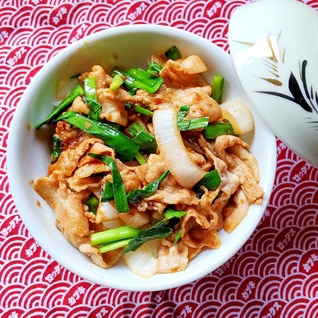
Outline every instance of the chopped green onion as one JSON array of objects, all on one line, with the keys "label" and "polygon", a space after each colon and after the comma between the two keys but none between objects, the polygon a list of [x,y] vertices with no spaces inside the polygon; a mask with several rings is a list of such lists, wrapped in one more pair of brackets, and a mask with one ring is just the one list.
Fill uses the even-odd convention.
[{"label": "chopped green onion", "polygon": [[181,227],[176,234],[175,238],[174,239],[174,244],[176,244],[179,240],[181,237],[182,231]]},{"label": "chopped green onion", "polygon": [[187,120],[183,120],[180,122],[178,122],[178,126],[180,130],[180,131],[184,131],[198,129],[203,129],[207,127],[209,123],[209,118],[207,117],[202,117],[198,118],[192,118]]},{"label": "chopped green onion", "polygon": [[178,122],[181,122],[189,112],[190,110],[190,106],[186,105],[182,105],[184,106],[180,106],[178,113]]},{"label": "chopped green onion", "polygon": [[135,157],[139,164],[142,165],[146,163],[146,161],[143,155],[141,154],[143,153],[138,152]]},{"label": "chopped green onion", "polygon": [[104,245],[99,248],[100,253],[106,253],[120,248],[125,247],[128,245],[131,240],[131,238],[127,238],[129,239],[125,239],[114,242]]},{"label": "chopped green onion", "polygon": [[151,61],[148,66],[147,72],[148,71],[150,73],[155,74],[159,74],[162,69],[163,69],[163,66],[154,61]]},{"label": "chopped green onion", "polygon": [[169,219],[166,218],[160,221],[148,229],[144,230],[141,230],[135,237],[130,240],[125,248],[122,253],[124,253],[137,250],[141,245],[151,240],[170,237],[173,233],[174,227],[178,222],[179,224],[180,218],[178,217],[173,217]]},{"label": "chopped green onion", "polygon": [[217,122],[213,124],[209,124],[205,129],[205,138],[210,139],[214,139],[221,135],[235,135],[233,128],[231,124],[227,122]]},{"label": "chopped green onion", "polygon": [[165,220],[161,220],[163,221],[160,221],[156,224],[148,229],[140,231],[135,237],[130,240],[125,248],[122,253],[125,253],[137,250],[141,245],[151,240],[162,238],[166,238],[171,236],[173,232],[173,227],[170,227],[169,224],[170,223]]},{"label": "chopped green onion", "polygon": [[[131,88],[137,88],[142,89],[150,93],[155,93],[163,83],[163,79],[159,77],[154,76],[148,72],[142,69],[138,68],[133,68],[127,71],[129,76],[125,82],[129,80],[129,86],[131,86]],[[132,81],[130,80],[133,79]]]},{"label": "chopped green onion", "polygon": [[186,211],[183,211],[175,210],[171,208],[167,208],[164,213],[165,218],[168,220],[177,217],[175,218],[179,218],[179,219],[183,217],[186,213]]},{"label": "chopped green onion", "polygon": [[165,55],[168,60],[169,59],[175,60],[181,58],[181,54],[176,46],[175,45],[171,47],[165,52]]},{"label": "chopped green onion", "polygon": [[156,141],[154,136],[149,132],[138,122],[134,122],[131,126],[129,126],[127,130],[131,135],[133,137],[133,141],[137,144],[139,145],[140,149],[144,150],[151,153],[155,153],[157,149],[157,146]]},{"label": "chopped green onion", "polygon": [[96,83],[96,78],[92,77],[90,77],[84,79],[84,90],[87,103],[89,107],[89,111],[88,116],[89,118],[97,121],[100,120],[100,116],[102,107],[97,100]]},{"label": "chopped green onion", "polygon": [[195,192],[200,195],[203,194],[203,190],[201,190],[201,186],[203,186],[209,190],[209,191],[216,190],[219,185],[220,185],[221,181],[220,174],[219,176],[218,170],[214,169],[205,174],[205,175],[194,187]]},{"label": "chopped green onion", "polygon": [[60,138],[56,135],[53,135],[53,151],[52,151],[50,163],[52,164],[57,161],[61,153],[62,147],[62,142]]},{"label": "chopped green onion", "polygon": [[131,238],[135,236],[139,233],[139,230],[130,226],[126,225],[128,226],[123,226],[91,234],[91,245],[94,246],[99,246],[118,241],[125,239]]},{"label": "chopped green onion", "polygon": [[113,127],[113,125],[96,121],[89,118],[76,112],[66,112],[57,118],[57,120],[63,120],[87,133],[88,133],[103,140],[105,144],[111,147],[117,152],[124,158],[128,160],[133,160],[138,152],[140,147],[135,143],[126,135],[117,129]]},{"label": "chopped green onion", "polygon": [[141,106],[137,104],[126,102],[125,104],[125,108],[128,110],[133,108],[136,113],[139,113],[146,116],[152,117],[153,115],[153,111],[151,111],[148,109]]},{"label": "chopped green onion", "polygon": [[114,74],[116,75],[114,76],[110,85],[110,90],[114,91],[116,90],[123,84],[124,80],[122,76],[118,74]]},{"label": "chopped green onion", "polygon": [[153,71],[149,71],[139,68],[132,68],[125,72],[119,69],[120,68],[115,68],[112,72],[111,76],[115,77],[117,75],[121,76],[124,80],[123,83],[129,91],[131,95],[134,95],[137,89],[141,89],[146,91],[150,93],[155,93],[159,89],[163,82],[163,79],[155,75]]},{"label": "chopped green onion", "polygon": [[75,99],[75,98],[84,94],[84,90],[83,89],[80,85],[77,85],[65,99],[41,122],[39,123],[34,127],[37,129],[46,124],[48,124],[55,120]]},{"label": "chopped green onion", "polygon": [[111,182],[107,180],[106,181],[101,197],[101,202],[108,202],[114,199],[114,195],[113,186],[112,182]]},{"label": "chopped green onion", "polygon": [[178,128],[182,131],[192,130],[197,129],[201,129],[206,128],[209,122],[209,118],[207,117],[184,119],[185,117],[189,112],[190,108],[188,105],[184,105],[179,108],[178,117]]},{"label": "chopped green onion", "polygon": [[129,202],[136,203],[140,202],[143,198],[148,197],[154,194],[157,190],[161,182],[166,178],[169,173],[169,172],[167,169],[158,179],[150,183],[142,189],[136,189],[132,191],[127,194],[127,199]]},{"label": "chopped green onion", "polygon": [[148,109],[145,108],[135,104],[134,107],[135,112],[139,113],[143,115],[151,117],[153,116],[153,112]]},{"label": "chopped green onion", "polygon": [[84,80],[84,90],[86,98],[89,98],[95,100],[97,99],[96,86],[96,78],[94,77],[86,77]]},{"label": "chopped green onion", "polygon": [[180,222],[180,218],[184,215],[184,211],[174,211],[175,215],[173,216],[172,214],[151,227],[145,230],[136,229],[129,226],[123,226],[116,228],[104,231],[91,234],[91,242],[92,246],[99,246],[99,252],[104,253],[120,248],[125,247],[125,249],[121,252],[124,253],[137,250],[141,245],[151,240],[168,237],[172,235],[175,225]]},{"label": "chopped green onion", "polygon": [[217,103],[221,104],[222,102],[223,93],[224,85],[224,77],[221,75],[218,74],[213,77],[212,88],[212,97]]},{"label": "chopped green onion", "polygon": [[88,207],[89,212],[91,212],[95,214],[96,214],[97,210],[97,209],[99,202],[97,198],[94,194],[91,194],[88,198],[83,201],[83,203],[87,205]]},{"label": "chopped green onion", "polygon": [[118,212],[120,213],[124,213],[129,212],[129,208],[128,201],[127,201],[125,189],[123,181],[114,159],[108,156],[100,155],[92,153],[89,153],[90,156],[94,158],[102,161],[107,164],[111,171],[112,175],[112,184],[114,196],[115,205]]},{"label": "chopped green onion", "polygon": [[100,120],[100,116],[102,107],[100,104],[97,100],[89,99],[91,98],[86,98],[86,100],[89,106],[89,110],[88,117],[93,120],[97,121]]}]

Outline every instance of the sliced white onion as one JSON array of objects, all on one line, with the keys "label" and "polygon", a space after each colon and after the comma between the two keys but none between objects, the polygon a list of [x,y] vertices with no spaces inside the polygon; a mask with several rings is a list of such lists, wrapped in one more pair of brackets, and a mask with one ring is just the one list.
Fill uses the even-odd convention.
[{"label": "sliced white onion", "polygon": [[148,278],[154,275],[158,272],[158,260],[155,254],[157,253],[158,245],[158,240],[154,241],[151,241],[144,244],[134,252],[129,252],[122,255],[123,259],[130,270],[137,275],[144,278]]},{"label": "sliced white onion", "polygon": [[237,100],[231,100],[225,102],[220,105],[222,112],[223,118],[229,121],[232,125],[235,134],[241,135],[250,132],[254,130],[254,119],[252,114],[248,107],[241,101]]},{"label": "sliced white onion", "polygon": [[96,219],[97,223],[109,221],[118,220],[118,214],[115,208],[108,202],[100,202],[96,213]]},{"label": "sliced white onion", "polygon": [[162,109],[160,110],[156,110],[153,115],[153,123],[156,140],[162,157],[167,168],[179,184],[185,188],[192,188],[198,181],[202,179],[205,173],[196,163],[192,161],[184,145],[177,122],[177,111],[173,109]]}]

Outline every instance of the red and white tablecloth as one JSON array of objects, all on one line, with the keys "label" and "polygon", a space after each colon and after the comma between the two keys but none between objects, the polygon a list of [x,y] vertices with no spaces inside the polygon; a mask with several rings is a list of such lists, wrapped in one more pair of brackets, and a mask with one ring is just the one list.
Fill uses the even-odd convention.
[{"label": "red and white tablecloth", "polygon": [[[200,280],[175,289],[155,292],[131,292],[112,289],[89,282],[69,272],[48,255],[35,241],[22,222],[11,197],[6,168],[6,153],[10,123],[23,92],[39,69],[56,54],[71,43],[89,34],[114,26],[144,23],[168,25],[193,32],[215,43],[226,51],[229,50],[227,39],[229,17],[235,8],[251,1],[239,0],[197,0],[193,1],[153,0],[144,1],[132,0],[64,0],[0,0],[0,217],[0,314],[1,318],[60,317],[94,317],[98,318],[113,317],[159,317],[194,318],[209,317],[249,317],[273,318],[284,317],[318,317],[318,171],[298,157],[277,138],[277,152],[278,160],[276,181],[269,205],[255,233],[234,257],[218,269]],[[318,0],[304,0],[308,5],[318,10]]]}]

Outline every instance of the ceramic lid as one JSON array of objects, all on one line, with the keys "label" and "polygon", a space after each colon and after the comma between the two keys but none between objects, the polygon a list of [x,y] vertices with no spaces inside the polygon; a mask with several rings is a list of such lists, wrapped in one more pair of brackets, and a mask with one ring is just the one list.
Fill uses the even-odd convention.
[{"label": "ceramic lid", "polygon": [[243,87],[257,110],[271,129],[283,142],[304,159],[318,167],[318,68],[318,13],[307,5],[295,0],[260,0],[240,7],[231,16],[229,28],[229,38],[230,52],[237,72]]}]

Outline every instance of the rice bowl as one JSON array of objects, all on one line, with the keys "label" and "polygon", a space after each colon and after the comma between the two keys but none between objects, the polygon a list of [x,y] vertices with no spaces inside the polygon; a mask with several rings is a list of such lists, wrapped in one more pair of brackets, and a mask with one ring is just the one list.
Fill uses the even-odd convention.
[{"label": "rice bowl", "polygon": [[[25,224],[41,247],[66,268],[80,276],[95,283],[124,290],[143,291],[161,290],[176,287],[201,278],[219,267],[232,257],[248,239],[257,226],[264,212],[270,196],[274,180],[276,161],[276,145],[275,138],[257,114],[244,93],[237,78],[229,55],[213,44],[193,34],[173,28],[149,25],[140,25],[112,28],[87,37],[69,46],[45,65],[34,78],[23,96],[15,114],[10,130],[8,149],[8,172],[11,191],[18,210]],[[266,193],[262,205],[252,205],[248,214],[235,231],[230,234],[221,231],[222,245],[218,250],[205,250],[192,260],[186,270],[182,272],[166,274],[158,274],[148,279],[144,279],[135,275],[122,263],[106,270],[95,265],[68,242],[55,225],[55,218],[50,207],[30,186],[30,181],[46,175],[50,154],[48,142],[46,141],[47,131],[35,132],[33,128],[47,113],[47,105],[53,105],[56,101],[56,86],[60,80],[85,71],[97,63],[108,68],[119,64],[125,67],[139,66],[143,67],[147,58],[156,52],[160,52],[175,44],[184,55],[196,54],[204,60],[208,67],[207,80],[211,79],[213,73],[220,73],[226,78],[225,99],[240,99],[248,105],[254,117],[256,131],[244,137],[251,146],[250,151],[255,155],[259,163],[261,178],[260,184]]]}]

